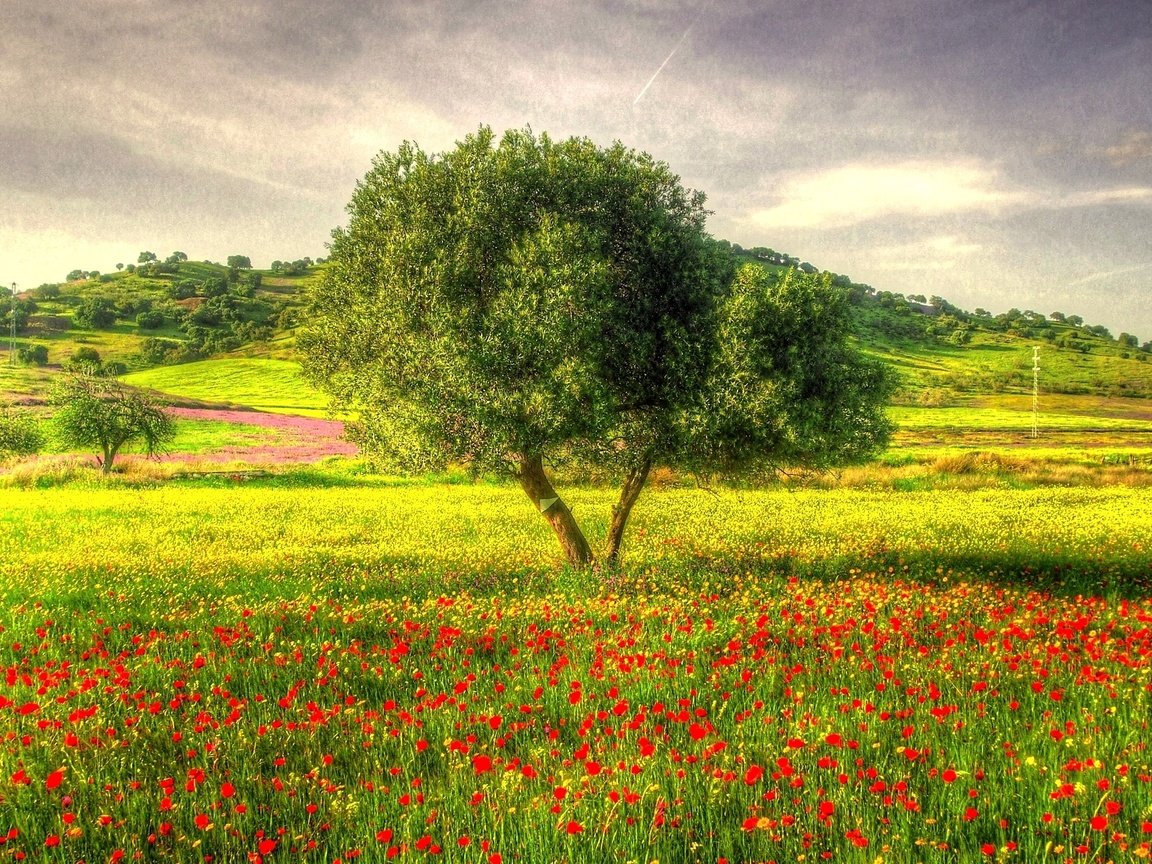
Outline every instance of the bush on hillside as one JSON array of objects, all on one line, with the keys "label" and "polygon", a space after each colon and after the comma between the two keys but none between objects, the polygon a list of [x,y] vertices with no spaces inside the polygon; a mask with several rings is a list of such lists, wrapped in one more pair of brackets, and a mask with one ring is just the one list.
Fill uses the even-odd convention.
[{"label": "bush on hillside", "polygon": [[173,340],[162,339],[149,336],[141,341],[138,356],[143,363],[150,366],[162,365],[174,362],[181,349],[181,344]]},{"label": "bush on hillside", "polygon": [[165,317],[163,313],[155,310],[140,312],[135,319],[138,326],[142,329],[148,329],[153,330],[162,327],[165,321]]},{"label": "bush on hillside", "polygon": [[88,347],[80,347],[71,355],[68,361],[68,367],[72,370],[85,370],[96,374],[102,367],[102,362],[99,354],[95,349]]},{"label": "bush on hillside", "polygon": [[22,347],[18,351],[18,358],[19,362],[27,366],[43,366],[47,364],[48,360],[48,349],[46,345],[39,344]]},{"label": "bush on hillside", "polygon": [[21,411],[5,404],[0,404],[0,460],[37,454],[44,447],[44,435],[36,418],[27,411]]},{"label": "bush on hillside", "polygon": [[84,300],[77,308],[75,314],[75,320],[81,327],[97,329],[107,329],[113,326],[116,320],[116,310],[115,305],[111,298],[105,297],[94,297]]}]

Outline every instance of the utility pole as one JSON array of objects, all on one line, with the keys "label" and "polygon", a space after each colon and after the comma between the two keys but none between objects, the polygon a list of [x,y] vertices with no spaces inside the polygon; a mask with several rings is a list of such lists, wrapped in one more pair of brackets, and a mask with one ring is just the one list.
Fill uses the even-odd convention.
[{"label": "utility pole", "polygon": [[1033,382],[1032,405],[1032,428],[1031,437],[1034,439],[1038,437],[1038,394],[1039,390],[1038,381],[1040,368],[1039,363],[1039,346],[1033,346]]},{"label": "utility pole", "polygon": [[16,350],[15,346],[16,340],[16,291],[17,285],[14,281],[11,286],[10,330],[10,366],[16,366]]}]

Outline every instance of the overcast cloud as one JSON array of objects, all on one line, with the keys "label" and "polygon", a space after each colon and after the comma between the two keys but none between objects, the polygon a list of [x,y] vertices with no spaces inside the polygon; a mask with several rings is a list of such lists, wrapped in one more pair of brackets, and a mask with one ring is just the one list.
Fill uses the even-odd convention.
[{"label": "overcast cloud", "polygon": [[1058,310],[1152,339],[1152,4],[1145,0],[774,0],[530,2],[291,0],[84,0],[46,5],[40,0],[6,0],[0,7],[0,196],[0,279],[26,287],[60,279],[73,268],[109,270],[145,249],[214,260],[245,253],[260,267],[274,259],[324,255],[327,238],[374,154],[411,138],[428,151],[442,151],[482,124],[621,141],[661,159],[709,198],[711,233],[748,246],[767,245],[882,289],[944,296],[966,308]]}]

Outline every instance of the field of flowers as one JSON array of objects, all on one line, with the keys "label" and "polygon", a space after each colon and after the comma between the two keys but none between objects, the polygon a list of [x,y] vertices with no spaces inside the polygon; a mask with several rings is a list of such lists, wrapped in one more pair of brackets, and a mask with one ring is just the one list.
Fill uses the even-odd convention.
[{"label": "field of flowers", "polygon": [[[1130,861],[1152,856],[1152,559],[1146,545],[1152,498],[1131,488],[949,491],[649,491],[637,506],[624,572],[598,580],[557,570],[554,542],[516,489],[487,486],[374,486],[350,482],[345,488],[200,485],[121,489],[0,490],[0,861],[459,861],[463,862]],[[570,498],[601,536],[612,492],[588,488]]]}]

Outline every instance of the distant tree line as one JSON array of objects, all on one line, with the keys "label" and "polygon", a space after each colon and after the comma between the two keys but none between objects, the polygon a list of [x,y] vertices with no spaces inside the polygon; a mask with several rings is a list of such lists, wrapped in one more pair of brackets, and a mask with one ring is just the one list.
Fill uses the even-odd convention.
[{"label": "distant tree line", "polygon": [[[1089,353],[1096,347],[1110,345],[1120,349],[1120,356],[1142,359],[1152,352],[1152,340],[1142,343],[1132,334],[1122,333],[1114,337],[1104,325],[1087,325],[1082,317],[1057,311],[1046,315],[1030,310],[1011,309],[997,315],[980,308],[969,312],[936,295],[912,294],[876,290],[868,285],[854,282],[847,276],[832,274],[833,283],[844,290],[855,308],[857,328],[874,332],[889,340],[932,342],[961,346],[969,342],[977,330],[1048,341],[1064,349]],[[816,272],[816,268],[794,256],[763,246],[747,248],[737,244],[720,241],[734,257],[754,259],[768,265],[797,269],[806,272]]]}]

